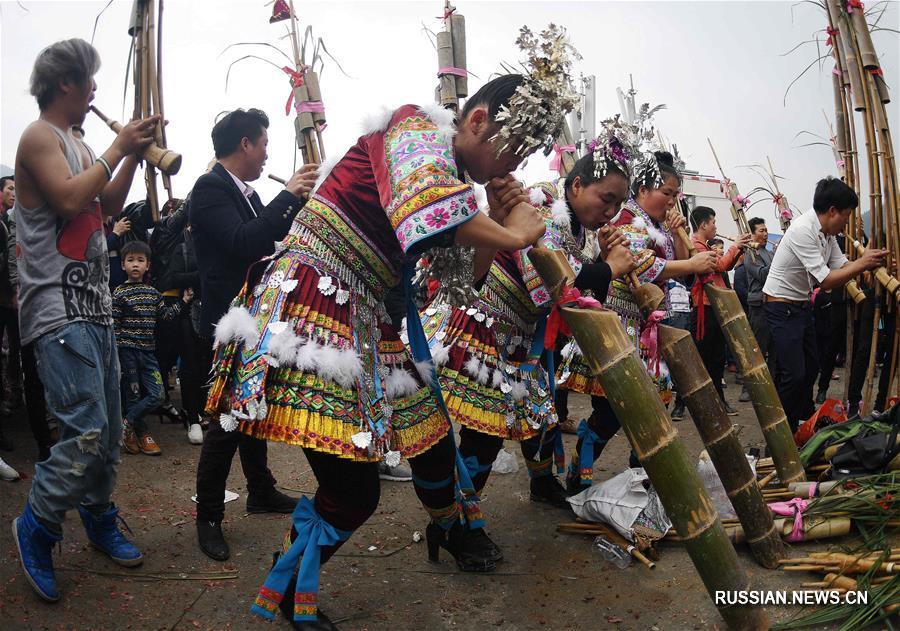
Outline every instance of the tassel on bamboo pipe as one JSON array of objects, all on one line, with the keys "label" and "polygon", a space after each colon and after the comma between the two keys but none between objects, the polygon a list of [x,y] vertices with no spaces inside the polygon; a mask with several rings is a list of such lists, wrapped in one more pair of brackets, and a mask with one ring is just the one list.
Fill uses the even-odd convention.
[{"label": "tassel on bamboo pipe", "polygon": [[[699,479],[695,466],[666,412],[658,393],[632,343],[625,334],[617,314],[602,310],[561,307],[561,315],[571,328],[587,364],[600,382],[637,456],[647,473],[711,597],[717,590],[747,590],[751,588],[750,580],[740,564],[712,502]],[[566,286],[574,280],[574,273],[563,254],[536,247],[529,252],[529,258],[556,301]],[[762,608],[746,605],[718,605],[718,610],[729,627],[736,629],[768,629],[768,616]]]},{"label": "tassel on bamboo pipe", "polygon": [[[143,151],[141,155],[146,161],[168,175],[176,175],[181,167],[182,159],[181,155],[169,149],[164,149],[160,147],[155,143],[150,143]],[[107,117],[99,110],[94,106],[90,106],[90,110],[100,118],[111,129],[116,133],[120,133],[123,127],[118,121],[112,120]]]},{"label": "tassel on bamboo pipe", "polygon": [[[806,477],[793,436],[769,370],[745,313],[734,291],[706,284],[704,290],[734,356],[745,386],[750,394],[755,413],[782,484],[805,481]],[[675,233],[692,254],[694,249],[684,229],[680,227]]]}]

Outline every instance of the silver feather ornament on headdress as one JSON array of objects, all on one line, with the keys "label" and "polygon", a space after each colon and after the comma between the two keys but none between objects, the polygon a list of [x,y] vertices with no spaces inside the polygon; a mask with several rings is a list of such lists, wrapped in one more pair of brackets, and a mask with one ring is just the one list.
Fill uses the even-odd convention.
[{"label": "silver feather ornament on headdress", "polygon": [[565,116],[578,106],[580,100],[571,78],[572,64],[582,57],[569,42],[564,28],[551,24],[537,36],[525,25],[515,43],[528,58],[523,64],[523,81],[510,99],[508,104],[501,107],[495,120],[503,125],[493,139],[499,140],[497,154],[511,149],[516,155],[527,156],[542,147],[547,155],[565,124]]}]

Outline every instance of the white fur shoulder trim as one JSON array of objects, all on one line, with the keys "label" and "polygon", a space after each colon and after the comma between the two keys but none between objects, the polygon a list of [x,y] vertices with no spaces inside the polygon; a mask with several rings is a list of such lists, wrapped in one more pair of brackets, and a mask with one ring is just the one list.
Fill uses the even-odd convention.
[{"label": "white fur shoulder trim", "polygon": [[537,187],[529,189],[529,200],[531,204],[535,206],[542,205],[546,204],[546,193],[541,189]]},{"label": "white fur shoulder trim", "polygon": [[569,206],[564,199],[559,198],[554,200],[551,206],[551,213],[552,223],[559,228],[569,230],[571,229],[571,218]]},{"label": "white fur shoulder trim", "polygon": [[438,103],[436,103],[420,106],[420,111],[426,115],[437,126],[439,131],[445,135],[445,141],[449,143],[452,139],[456,132],[455,119],[454,113],[450,110],[441,106]]},{"label": "white fur shoulder trim", "polygon": [[394,112],[395,111],[383,105],[381,108],[364,116],[361,123],[361,131],[362,135],[368,135],[377,132],[386,132]]}]

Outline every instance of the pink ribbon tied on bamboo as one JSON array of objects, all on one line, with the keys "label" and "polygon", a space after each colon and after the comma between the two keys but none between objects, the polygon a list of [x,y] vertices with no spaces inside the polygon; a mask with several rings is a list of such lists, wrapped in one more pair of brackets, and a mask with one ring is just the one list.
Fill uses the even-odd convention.
[{"label": "pink ribbon tied on bamboo", "polygon": [[829,24],[826,28],[826,32],[828,36],[825,43],[826,46],[833,46],[833,36],[839,33],[839,29],[833,29]]},{"label": "pink ribbon tied on bamboo", "polygon": [[800,498],[794,498],[786,502],[776,502],[767,504],[774,514],[782,516],[793,517],[794,521],[792,531],[787,540],[791,542],[803,541],[803,520],[802,515],[808,506],[808,501]]},{"label": "pink ribbon tied on bamboo", "polygon": [[640,336],[640,344],[647,349],[648,357],[648,363],[647,368],[653,370],[655,376],[659,376],[659,369],[660,361],[658,343],[658,325],[666,316],[666,312],[661,310],[655,310],[648,316],[646,325]]},{"label": "pink ribbon tied on bamboo", "polygon": [[566,337],[571,337],[572,333],[562,316],[560,307],[573,307],[592,309],[602,309],[602,304],[594,298],[581,296],[579,291],[571,286],[565,286],[558,300],[554,302],[547,320],[544,338],[544,347],[549,350],[555,350],[557,337],[561,334]]},{"label": "pink ribbon tied on bamboo", "polygon": [[309,66],[303,65],[299,71],[297,71],[287,66],[282,67],[282,71],[290,76],[291,91],[286,103],[285,110],[285,114],[289,115],[291,107],[295,96],[294,89],[304,85],[305,73]]},{"label": "pink ribbon tied on bamboo", "polygon": [[854,9],[859,9],[862,13],[864,10],[864,3],[860,0],[848,0],[846,5],[846,9],[848,14],[852,14]]},{"label": "pink ribbon tied on bamboo", "polygon": [[575,145],[566,145],[561,147],[554,143],[553,148],[554,156],[551,158],[550,167],[552,171],[559,171],[562,161],[563,153],[575,153],[576,149]]}]

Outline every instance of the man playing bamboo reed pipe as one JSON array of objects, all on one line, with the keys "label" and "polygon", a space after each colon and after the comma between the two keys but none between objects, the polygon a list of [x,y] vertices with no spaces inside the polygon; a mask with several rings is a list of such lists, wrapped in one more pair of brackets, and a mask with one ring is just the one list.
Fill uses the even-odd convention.
[{"label": "man playing bamboo reed pipe", "polygon": [[815,283],[825,290],[842,286],[863,272],[883,265],[888,250],[869,248],[858,258],[851,263],[841,251],[835,237],[844,230],[853,209],[858,206],[858,196],[849,186],[836,178],[826,177],[817,183],[813,201],[814,212],[806,212],[793,221],[780,242],[763,288],[765,314],[772,336],[771,351],[775,354],[776,370],[774,381],[792,431],[796,431],[799,422],[808,418],[814,411],[813,388],[818,372],[818,365],[814,323],[809,299]]},{"label": "man playing bamboo reed pipe", "polygon": [[[694,308],[691,328],[698,351],[728,414],[736,416],[737,412],[725,399],[722,387],[726,350],[726,340],[703,289],[703,285],[708,279],[698,276],[691,290]],[[697,206],[691,214],[691,222],[694,227],[692,242],[694,248],[698,253],[711,250],[707,243],[715,237],[717,228],[715,213],[712,209],[704,206]],[[741,254],[741,248],[747,245],[751,238],[749,234],[741,234],[727,252],[717,258],[715,273],[709,276],[713,285],[725,287],[724,274],[733,269]]]},{"label": "man playing bamboo reed pipe", "polygon": [[[60,424],[60,437],[47,460],[37,463],[31,491],[22,515],[13,521],[13,532],[27,580],[42,598],[51,602],[59,599],[50,551],[62,537],[61,525],[68,511],[77,507],[92,545],[123,566],[140,565],[143,554],[117,529],[118,508],[110,501],[120,455],[122,432],[119,387],[119,366],[112,323],[107,249],[102,226],[103,217],[120,213],[137,168],[137,155],[151,142],[158,115],[128,123],[100,158],[69,131],[84,120],[97,87],[93,77],[101,65],[97,50],[81,39],[71,39],[50,45],[37,56],[29,86],[40,108],[40,117],[23,132],[16,155],[17,198],[14,207],[17,229],[21,342],[34,345],[40,379],[45,387],[47,407]],[[112,173],[121,162],[123,166],[114,178]]]}]

